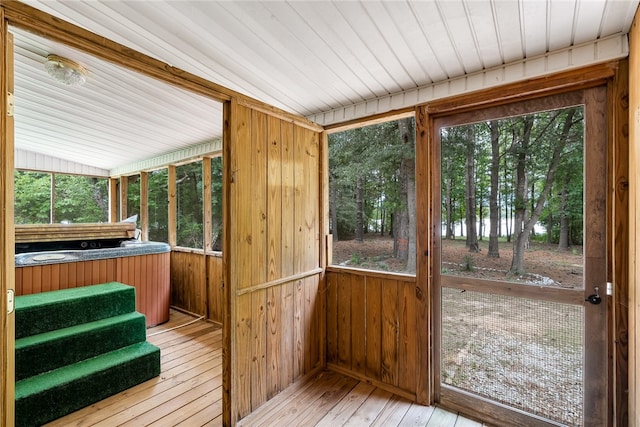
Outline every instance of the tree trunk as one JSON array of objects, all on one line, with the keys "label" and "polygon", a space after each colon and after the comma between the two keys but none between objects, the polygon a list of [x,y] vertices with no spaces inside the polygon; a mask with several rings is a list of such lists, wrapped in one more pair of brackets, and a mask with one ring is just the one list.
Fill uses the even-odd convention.
[{"label": "tree trunk", "polygon": [[360,175],[356,179],[356,215],[355,234],[355,238],[356,242],[363,242],[364,220],[364,190],[363,179]]},{"label": "tree trunk", "polygon": [[516,166],[515,171],[516,175],[514,209],[513,250],[513,256],[510,271],[513,274],[519,275],[524,273],[524,251],[529,237],[528,233],[524,233],[524,225],[527,208],[528,185],[527,184],[527,158],[531,133],[533,126],[533,116],[527,116],[523,118],[523,127],[522,135],[514,135],[515,162]]},{"label": "tree trunk", "polygon": [[330,188],[329,195],[330,199],[329,204],[330,215],[331,221],[331,233],[333,237],[334,243],[339,241],[338,227],[337,204],[337,192],[335,180],[333,184],[328,187]]},{"label": "tree trunk", "polygon": [[498,233],[500,220],[498,199],[499,171],[500,164],[499,149],[499,132],[497,122],[490,122],[491,140],[491,146],[492,156],[490,168],[490,196],[489,200],[490,216],[490,228],[489,235],[488,256],[494,258],[500,258],[499,250]]},{"label": "tree trunk", "polygon": [[[445,185],[445,192],[444,196],[445,200],[445,239],[450,240],[454,238],[453,231],[453,226],[452,222],[453,214],[452,187],[452,182],[451,178],[446,178]],[[445,169],[449,169],[450,160],[448,157],[446,161]]]},{"label": "tree trunk", "polygon": [[560,193],[559,210],[560,215],[559,224],[560,227],[559,232],[559,237],[558,250],[566,251],[569,250],[569,228],[568,203],[569,193],[567,187],[568,176]]},{"label": "tree trunk", "polygon": [[467,127],[466,146],[466,168],[465,179],[466,213],[466,222],[467,234],[466,245],[469,249],[469,252],[479,252],[476,225],[476,194],[475,171],[475,143],[474,130],[472,125]]},{"label": "tree trunk", "polygon": [[405,200],[405,207],[401,214],[398,233],[396,236],[397,258],[407,261],[406,271],[413,273],[416,269],[416,231],[415,208],[416,204],[415,187],[415,132],[412,118],[399,120],[398,123],[402,144],[406,147],[404,151],[405,155],[401,161],[400,170],[400,177],[402,184],[402,199]]}]

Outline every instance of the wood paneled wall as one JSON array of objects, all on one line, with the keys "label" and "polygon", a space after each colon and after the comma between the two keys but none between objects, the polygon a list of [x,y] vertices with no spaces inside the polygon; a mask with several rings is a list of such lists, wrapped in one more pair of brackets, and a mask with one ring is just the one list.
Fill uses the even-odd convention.
[{"label": "wood paneled wall", "polygon": [[208,255],[206,259],[207,277],[207,283],[208,295],[207,293],[208,308],[207,319],[222,324],[224,311],[223,310],[224,289],[223,284],[223,264],[221,256],[213,255]]},{"label": "wood paneled wall", "polygon": [[303,126],[232,100],[225,113],[225,129],[229,131],[224,150],[226,183],[225,215],[227,227],[225,234],[225,284],[229,285],[224,324],[230,351],[230,365],[225,373],[225,406],[229,409],[230,419],[224,421],[231,426],[300,377],[324,365],[324,300],[322,296],[320,234],[321,227],[320,168],[321,158],[319,129],[312,126]]},{"label": "wood paneled wall", "polygon": [[326,313],[327,319],[327,363],[328,367],[416,401],[417,373],[417,345],[416,280],[414,276],[383,274],[378,272],[364,271],[329,270],[326,275],[327,281]]},{"label": "wood paneled wall", "polygon": [[207,291],[205,255],[201,252],[193,252],[172,250],[171,255],[171,305],[190,313],[197,315],[202,316],[207,314]]},{"label": "wood paneled wall", "polygon": [[136,287],[136,309],[145,315],[148,328],[169,320],[169,253],[162,253],[137,256],[44,265],[19,267],[15,269],[16,296],[92,285],[116,281]]},{"label": "wood paneled wall", "polygon": [[204,316],[208,319],[221,324],[223,319],[223,305],[222,258],[214,253],[205,255],[201,252],[173,250],[171,254],[171,306],[199,316]]}]

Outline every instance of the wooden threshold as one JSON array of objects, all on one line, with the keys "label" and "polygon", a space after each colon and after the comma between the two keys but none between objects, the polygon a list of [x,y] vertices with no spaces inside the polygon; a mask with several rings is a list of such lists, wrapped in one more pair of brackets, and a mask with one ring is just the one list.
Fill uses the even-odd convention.
[{"label": "wooden threshold", "polygon": [[[169,322],[147,330],[148,341],[161,348],[161,375],[157,377],[47,424],[47,426],[185,426],[222,426],[222,329],[216,325],[172,309]],[[481,427],[482,424],[438,407],[417,405],[402,397],[336,372],[328,370],[298,381],[239,422],[239,426],[378,426]]]}]

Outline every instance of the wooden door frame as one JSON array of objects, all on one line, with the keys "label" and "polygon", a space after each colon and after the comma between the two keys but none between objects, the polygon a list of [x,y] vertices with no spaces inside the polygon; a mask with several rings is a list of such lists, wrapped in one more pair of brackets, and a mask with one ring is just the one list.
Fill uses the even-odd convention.
[{"label": "wooden door frame", "polygon": [[[608,86],[608,125],[607,142],[609,169],[607,193],[607,228],[611,236],[607,245],[609,268],[609,280],[613,282],[614,294],[612,301],[614,318],[610,318],[610,352],[614,357],[614,363],[609,366],[611,383],[609,393],[613,395],[610,417],[620,426],[628,420],[627,383],[626,335],[628,326],[626,300],[628,293],[627,269],[628,261],[628,221],[626,216],[628,172],[626,158],[628,139],[626,132],[626,125],[628,121],[626,100],[627,92],[627,60],[608,62],[547,76],[434,101],[416,106],[416,166],[418,235],[417,240],[417,283],[426,283],[431,315],[428,339],[431,351],[433,347],[433,249],[432,240],[437,226],[433,221],[431,209],[431,191],[436,187],[431,147],[434,143],[431,132],[434,118],[450,114],[505,104],[520,100],[531,99],[598,86]],[[433,391],[433,370],[431,370],[429,388]],[[434,358],[431,352],[429,360]]]},{"label": "wooden door frame", "polygon": [[0,356],[0,426],[13,426],[15,417],[15,358],[14,354],[15,320],[15,313],[8,313],[8,292],[13,292],[15,283],[14,253],[15,249],[14,224],[14,148],[13,117],[8,114],[8,93],[13,93],[13,41],[11,36],[8,32],[8,23],[0,9],[0,39],[2,39],[2,69],[0,77],[1,94],[0,107],[0,129],[4,130],[1,135],[0,172],[0,204],[2,211],[0,218],[0,250],[3,266],[0,270],[0,334],[2,341]]}]

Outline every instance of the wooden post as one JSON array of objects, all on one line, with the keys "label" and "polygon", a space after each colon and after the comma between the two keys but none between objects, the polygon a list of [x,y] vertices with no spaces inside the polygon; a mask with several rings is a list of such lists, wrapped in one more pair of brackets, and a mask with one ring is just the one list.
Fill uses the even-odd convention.
[{"label": "wooden post", "polygon": [[128,176],[121,176],[119,179],[119,184],[120,190],[119,194],[120,200],[119,206],[120,210],[119,215],[121,221],[128,217],[127,213],[128,207],[127,209],[128,189]]},{"label": "wooden post", "polygon": [[118,178],[109,178],[109,222],[118,222]]},{"label": "wooden post", "polygon": [[640,239],[637,235],[640,218],[640,206],[638,206],[640,195],[640,77],[640,16],[637,12],[630,31],[629,80],[629,151],[628,155],[630,176],[629,177],[629,213],[628,220],[629,228],[628,232],[629,240],[629,296],[628,300],[629,306],[628,320],[629,328],[629,391],[628,395],[629,425],[635,426],[640,425],[640,293],[639,289],[640,277],[640,261],[638,257],[640,250]]}]

